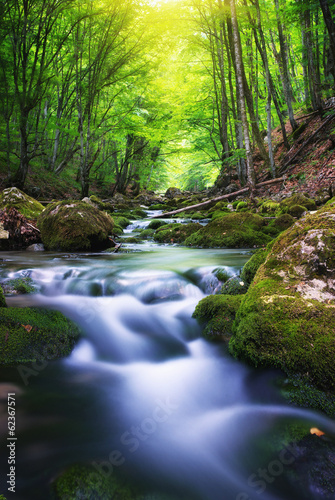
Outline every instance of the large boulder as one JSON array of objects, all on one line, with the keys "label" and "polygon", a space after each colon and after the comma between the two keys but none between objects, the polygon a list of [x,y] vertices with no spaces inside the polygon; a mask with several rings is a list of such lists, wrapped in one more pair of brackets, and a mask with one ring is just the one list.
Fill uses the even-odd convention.
[{"label": "large boulder", "polygon": [[181,190],[179,188],[173,187],[169,187],[165,193],[165,195],[163,195],[167,198],[172,199],[178,196],[181,196],[182,194]]},{"label": "large boulder", "polygon": [[186,239],[185,243],[187,246],[208,247],[224,247],[235,248],[260,247],[271,241],[271,237],[261,231],[265,226],[265,222],[263,218],[258,215],[246,212],[244,213],[231,213],[217,218]]},{"label": "large boulder", "polygon": [[335,391],[335,204],[333,200],[315,214],[305,216],[277,238],[264,263],[259,268],[247,293],[244,297],[236,317],[233,336],[229,344],[230,350],[234,355],[255,365],[279,367],[288,374],[298,375],[322,390]]},{"label": "large boulder", "polygon": [[113,220],[108,214],[101,211],[87,203],[79,201],[63,201],[53,203],[47,206],[38,219],[38,228],[40,229],[42,241],[47,250],[68,251],[80,251],[84,250],[93,251],[99,251],[114,245],[109,237],[112,233],[113,229]]},{"label": "large boulder", "polygon": [[44,208],[43,205],[33,198],[29,196],[15,187],[4,189],[0,196],[0,210],[9,209],[13,207],[19,212],[29,219],[33,219],[37,218]]}]

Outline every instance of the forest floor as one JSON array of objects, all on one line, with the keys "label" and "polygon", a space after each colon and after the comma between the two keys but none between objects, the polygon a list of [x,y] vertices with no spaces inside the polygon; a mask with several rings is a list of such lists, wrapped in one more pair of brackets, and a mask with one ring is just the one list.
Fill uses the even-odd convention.
[{"label": "forest floor", "polygon": [[[291,147],[289,151],[285,148],[280,127],[274,129],[272,135],[277,173],[277,177],[286,176],[286,180],[281,184],[275,184],[263,190],[264,194],[270,198],[276,195],[289,196],[295,192],[303,192],[314,198],[316,193],[321,190],[332,189],[332,196],[335,196],[335,116],[334,109],[330,109],[322,117],[318,114],[304,115],[296,118],[299,127],[298,136],[293,139],[292,129],[289,123],[286,124],[286,131]],[[269,180],[270,176],[268,172],[264,172],[263,162],[259,160],[259,156],[256,151],[255,158],[255,168],[258,182]]]},{"label": "forest floor", "polygon": [[[282,197],[289,196],[295,192],[304,192],[313,198],[318,191],[331,189],[331,196],[335,195],[335,111],[333,107],[322,116],[318,114],[302,115],[296,117],[299,128],[298,134],[293,135],[290,124],[286,123],[286,131],[291,147],[289,151],[284,147],[280,126],[273,130],[272,136],[275,158],[275,163],[278,177],[286,176],[286,180],[282,183],[274,184],[258,191],[257,196],[272,198],[278,195]],[[56,176],[51,172],[32,162],[24,191],[39,200],[63,199],[80,199],[80,184],[76,179],[76,167],[67,171],[61,176]],[[90,186],[90,194],[94,194],[104,199],[111,197],[111,184],[99,182],[93,179]],[[264,165],[256,148],[254,154],[254,164],[256,172],[257,183],[271,179],[269,171],[264,171]],[[7,170],[0,163],[0,191],[6,187]],[[329,119],[329,115],[333,115],[333,119]],[[315,135],[315,133],[323,124],[323,126]]]}]

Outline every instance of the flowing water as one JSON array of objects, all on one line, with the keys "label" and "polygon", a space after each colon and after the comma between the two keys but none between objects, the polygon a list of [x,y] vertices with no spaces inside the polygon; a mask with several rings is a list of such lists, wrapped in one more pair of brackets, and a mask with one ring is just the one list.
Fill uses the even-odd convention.
[{"label": "flowing water", "polygon": [[[218,282],[212,273],[215,267],[223,267],[232,275],[237,274],[249,257],[248,250],[202,250],[144,244],[132,246],[141,252],[129,253],[78,255],[18,252],[3,253],[2,277],[30,276],[38,284],[39,292],[33,295],[8,298],[9,306],[43,306],[60,310],[81,327],[84,335],[68,359],[49,361],[42,357],[29,373],[14,369],[1,370],[2,389],[16,387],[17,455],[17,492],[7,496],[19,500],[49,499],[49,484],[64,468],[77,463],[92,464],[98,475],[123,477],[142,491],[147,491],[147,499],[160,498],[159,493],[167,493],[172,500],[318,499],[317,492],[295,490],[289,481],[290,469],[295,460],[294,449],[283,442],[288,424],[295,423],[303,428],[317,427],[334,436],[335,423],[317,413],[287,406],[273,382],[277,374],[256,371],[231,358],[223,345],[204,341],[192,313],[199,300],[216,289]],[[1,446],[1,493],[6,494],[7,451]],[[6,438],[6,407],[2,406],[0,422],[4,442]]]}]

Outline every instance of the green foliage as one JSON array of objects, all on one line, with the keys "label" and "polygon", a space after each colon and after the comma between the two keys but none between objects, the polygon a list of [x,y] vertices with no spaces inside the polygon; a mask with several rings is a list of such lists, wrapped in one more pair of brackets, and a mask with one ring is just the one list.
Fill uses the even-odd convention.
[{"label": "green foliage", "polygon": [[79,337],[79,330],[74,324],[59,312],[40,308],[0,308],[0,339],[2,347],[0,358],[0,363],[8,365],[31,362],[35,361],[40,358],[51,359],[67,356],[71,351]]}]

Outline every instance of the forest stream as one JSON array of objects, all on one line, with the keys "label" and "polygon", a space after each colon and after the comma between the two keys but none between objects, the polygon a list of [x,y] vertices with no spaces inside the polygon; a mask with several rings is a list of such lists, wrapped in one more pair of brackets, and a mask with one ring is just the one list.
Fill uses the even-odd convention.
[{"label": "forest stream", "polygon": [[[223,344],[208,342],[201,335],[201,329],[192,314],[198,301],[220,285],[212,272],[217,267],[224,267],[231,276],[237,274],[250,256],[249,250],[195,249],[146,243],[123,245],[136,251],[129,253],[70,254],[15,252],[2,252],[1,279],[30,276],[38,287],[38,293],[6,298],[9,306],[43,306],[61,311],[80,326],[83,336],[68,359],[37,362],[33,373],[1,368],[1,382],[16,389],[17,491],[7,496],[16,500],[44,500],[49,498],[50,482],[68,466],[79,463],[92,464],[99,475],[125,478],[149,499],[167,498],[177,500],[319,499],[318,492],[296,490],[290,478],[295,459],[294,447],[286,440],[288,426],[293,424],[307,430],[316,427],[331,435],[335,435],[335,423],[320,413],[288,406],[275,383],[279,373],[255,370],[233,359]],[[3,445],[1,459],[1,484],[7,481],[7,450]],[[0,420],[2,437],[6,440],[6,411],[3,407]],[[139,224],[144,227],[150,223],[147,219],[128,227],[128,236]]]}]

